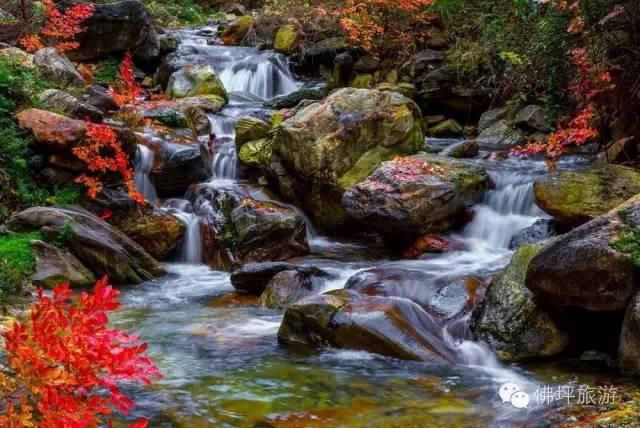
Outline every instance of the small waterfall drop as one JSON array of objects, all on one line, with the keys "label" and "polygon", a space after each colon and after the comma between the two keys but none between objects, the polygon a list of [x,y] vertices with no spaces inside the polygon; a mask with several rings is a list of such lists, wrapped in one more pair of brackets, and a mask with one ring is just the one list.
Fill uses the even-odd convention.
[{"label": "small waterfall drop", "polygon": [[139,192],[143,194],[146,199],[151,203],[155,203],[158,199],[155,187],[154,186],[150,179],[150,174],[154,165],[154,154],[152,150],[143,145],[138,145],[135,156],[134,167],[134,183]]},{"label": "small waterfall drop", "polygon": [[178,199],[169,199],[165,204],[163,208],[181,221],[185,226],[185,231],[180,245],[177,252],[177,261],[190,264],[200,264],[203,260],[203,242],[201,228],[200,218],[197,214],[193,212],[193,207],[189,201]]}]

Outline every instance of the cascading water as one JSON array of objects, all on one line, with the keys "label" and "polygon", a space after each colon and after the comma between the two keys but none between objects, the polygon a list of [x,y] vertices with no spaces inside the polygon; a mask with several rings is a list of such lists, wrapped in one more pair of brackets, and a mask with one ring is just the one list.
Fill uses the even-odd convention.
[{"label": "cascading water", "polygon": [[182,221],[185,226],[185,230],[182,241],[177,253],[177,261],[182,263],[199,264],[203,262],[202,249],[203,245],[200,218],[197,213],[193,212],[193,207],[189,201],[176,199],[172,199],[165,202],[164,209],[166,210]]},{"label": "cascading water", "polygon": [[152,150],[143,145],[138,145],[135,157],[134,167],[135,171],[134,178],[134,182],[136,187],[150,203],[155,203],[157,199],[157,195],[156,190],[149,177],[154,165],[154,155]]}]

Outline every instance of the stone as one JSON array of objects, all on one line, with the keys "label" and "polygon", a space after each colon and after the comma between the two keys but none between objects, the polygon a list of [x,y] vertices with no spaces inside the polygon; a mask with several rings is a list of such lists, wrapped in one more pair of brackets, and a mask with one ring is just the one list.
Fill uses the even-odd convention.
[{"label": "stone", "polygon": [[36,142],[38,149],[50,153],[58,153],[62,154],[69,153],[74,146],[84,138],[86,130],[86,122],[74,119],[44,110],[31,108],[22,111],[16,115],[19,126],[32,132]]},{"label": "stone", "polygon": [[0,58],[6,58],[16,62],[21,65],[27,68],[34,68],[33,55],[15,47],[8,47],[0,49]]},{"label": "stone", "polygon": [[85,93],[84,98],[86,103],[95,107],[104,113],[115,111],[119,109],[118,105],[110,94],[108,89],[99,85],[91,85],[86,87],[85,88]]},{"label": "stone", "polygon": [[68,283],[73,287],[87,287],[92,285],[96,280],[94,274],[90,271],[72,254],[66,250],[57,247],[38,240],[31,241],[31,246],[36,262],[35,273],[29,278],[33,285],[40,287],[53,288],[58,285],[64,283]]},{"label": "stone", "polygon": [[422,154],[383,163],[370,177],[347,190],[342,199],[343,206],[350,215],[361,223],[384,234],[395,236],[417,236],[445,231],[457,223],[459,217],[467,207],[481,200],[488,185],[488,175],[484,168],[474,163],[428,154]]},{"label": "stone", "polygon": [[463,131],[462,127],[456,120],[452,119],[448,119],[429,129],[427,133],[431,136],[440,138],[445,137],[456,137],[462,135]]},{"label": "stone", "polygon": [[239,45],[244,41],[249,32],[253,27],[255,23],[254,17],[248,16],[241,16],[226,27],[220,34],[220,36],[225,45]]},{"label": "stone", "polygon": [[173,73],[169,79],[167,90],[167,96],[171,98],[183,98],[204,95],[214,95],[228,101],[228,96],[224,86],[211,65],[194,65],[192,66],[187,66]]},{"label": "stone", "polygon": [[165,274],[164,268],[141,247],[125,235],[101,219],[87,211],[78,207],[67,206],[63,207],[40,207],[30,208],[12,216],[6,224],[8,229],[16,232],[35,231],[41,231],[44,235],[56,239],[64,239],[66,247],[89,269],[98,277],[107,275],[111,281],[117,284],[139,283]]},{"label": "stone", "polygon": [[198,146],[186,146],[176,151],[163,151],[160,158],[160,164],[151,171],[150,178],[154,185],[159,197],[166,197],[183,196],[190,185],[204,181],[209,175],[207,164]]},{"label": "stone", "polygon": [[551,125],[547,119],[545,111],[541,106],[533,105],[528,105],[521,110],[516,114],[515,121],[515,125],[525,130],[535,132],[535,131],[546,132],[551,131]]},{"label": "stone", "polygon": [[237,122],[235,128],[235,143],[238,150],[246,143],[265,138],[271,129],[271,126],[266,122],[260,119],[252,117],[244,117]]},{"label": "stone", "polygon": [[301,63],[299,67],[299,71],[305,73],[317,75],[320,69],[325,68],[332,69],[334,66],[334,60],[336,56],[345,52],[349,49],[348,44],[345,37],[332,37],[320,41],[309,47],[302,48]]},{"label": "stone", "polygon": [[260,298],[260,302],[261,306],[272,309],[282,310],[305,297],[309,296],[318,291],[322,284],[322,277],[313,274],[307,270],[286,270],[278,273],[270,280]]},{"label": "stone", "polygon": [[289,55],[293,53],[297,46],[300,35],[300,33],[295,25],[290,24],[282,26],[278,29],[275,36],[274,45],[274,51]]},{"label": "stone", "polygon": [[82,85],[85,83],[82,77],[75,68],[68,58],[54,48],[43,48],[34,53],[33,59],[33,63],[40,73],[47,79],[51,81],[64,86],[73,85]]},{"label": "stone", "polygon": [[506,120],[499,120],[481,132],[477,138],[477,142],[483,147],[494,149],[510,149],[524,143],[525,141],[524,136],[520,130],[511,127]]},{"label": "stone", "polygon": [[465,158],[473,158],[477,156],[479,152],[479,145],[476,140],[466,140],[459,142],[455,143],[447,147],[439,153],[441,156],[445,156],[449,157],[462,159]]},{"label": "stone", "polygon": [[489,128],[493,125],[500,121],[507,119],[508,114],[509,110],[507,107],[502,107],[489,110],[483,113],[480,118],[478,124],[478,131],[481,133]]},{"label": "stone", "polygon": [[636,293],[627,306],[622,326],[620,337],[618,353],[619,362],[619,366],[622,373],[627,376],[640,376],[640,293]]},{"label": "stone", "polygon": [[293,271],[300,268],[299,266],[285,262],[251,262],[244,265],[232,272],[230,279],[232,286],[239,292],[255,295],[261,295],[265,289],[270,280],[277,274],[284,271]]},{"label": "stone", "polygon": [[488,287],[484,301],[478,308],[473,329],[477,339],[485,341],[492,347],[502,361],[511,362],[527,359],[548,357],[560,353],[568,345],[568,336],[555,323],[548,313],[539,307],[533,294],[525,285],[525,278],[530,261],[540,250],[540,245],[523,245],[514,254],[510,263],[505,270],[496,276]]},{"label": "stone", "polygon": [[304,100],[311,100],[315,101],[320,100],[325,97],[325,92],[323,88],[313,87],[306,87],[306,86],[289,94],[278,97],[264,103],[265,107],[277,110],[291,108],[295,107]]},{"label": "stone", "polygon": [[56,89],[51,89],[43,91],[39,96],[39,100],[49,108],[62,112],[65,115],[80,119],[84,119],[88,118],[94,122],[102,122],[104,114],[102,111],[90,104],[84,102],[75,97],[67,92]]},{"label": "stone", "polygon": [[358,73],[373,73],[380,68],[380,62],[374,57],[370,55],[364,55],[358,59],[354,65],[354,70]]},{"label": "stone", "polygon": [[633,169],[617,165],[603,164],[595,164],[584,169],[573,171],[557,171],[539,178],[534,185],[534,194],[537,205],[556,219],[560,224],[571,227],[576,227],[610,211],[640,192],[640,174]]},{"label": "stone", "polygon": [[558,235],[558,231],[556,229],[556,223],[554,220],[546,219],[539,219],[532,225],[516,233],[512,238],[509,245],[509,249],[516,249],[521,246],[527,244],[536,244]]}]

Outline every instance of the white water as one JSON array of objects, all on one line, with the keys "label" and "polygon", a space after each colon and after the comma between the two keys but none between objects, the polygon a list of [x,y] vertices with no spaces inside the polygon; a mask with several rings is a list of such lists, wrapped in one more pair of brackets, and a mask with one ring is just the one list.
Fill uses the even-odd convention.
[{"label": "white water", "polygon": [[141,192],[150,203],[155,203],[158,197],[154,186],[150,179],[150,174],[154,166],[154,154],[152,150],[143,145],[138,145],[135,157],[134,168],[134,183],[139,192]]}]

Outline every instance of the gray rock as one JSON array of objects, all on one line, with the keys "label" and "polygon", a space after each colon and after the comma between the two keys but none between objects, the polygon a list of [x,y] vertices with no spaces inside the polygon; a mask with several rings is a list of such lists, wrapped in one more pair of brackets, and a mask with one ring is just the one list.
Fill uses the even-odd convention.
[{"label": "gray rock", "polygon": [[38,50],[33,57],[34,64],[44,77],[54,82],[64,86],[73,85],[80,85],[84,84],[84,80],[67,57],[60,53],[54,48],[46,48]]},{"label": "gray rock", "polygon": [[455,158],[473,158],[478,155],[479,151],[479,144],[474,140],[466,140],[451,145],[447,147],[439,153],[441,156],[445,156]]},{"label": "gray rock", "polygon": [[190,185],[204,181],[208,176],[208,167],[206,161],[197,145],[190,145],[176,151],[166,151],[162,153],[161,165],[153,170],[150,177],[156,189],[158,196],[163,197],[183,196]]},{"label": "gray rock", "polygon": [[517,146],[525,142],[524,136],[520,130],[511,127],[506,120],[499,120],[481,132],[477,138],[478,143],[483,147],[494,149],[509,149]]},{"label": "gray rock", "polygon": [[102,111],[90,104],[83,102],[67,92],[56,89],[50,89],[41,93],[39,96],[40,101],[48,107],[61,112],[66,115],[81,119],[89,118],[92,122],[101,122],[103,118],[104,114]]},{"label": "gray rock", "polygon": [[532,225],[516,233],[511,239],[509,247],[511,249],[516,249],[525,244],[534,244],[539,243],[545,240],[558,235],[558,233],[556,229],[554,220],[546,219],[539,219]]},{"label": "gray rock", "polygon": [[640,376],[640,293],[636,293],[627,306],[621,332],[618,354],[619,358],[619,367],[623,374],[629,376]]},{"label": "gray rock", "polygon": [[260,298],[260,304],[264,307],[281,310],[305,297],[309,296],[320,289],[322,282],[322,277],[315,275],[308,270],[288,270],[278,273],[270,280]]},{"label": "gray rock", "polygon": [[535,132],[535,131],[548,132],[551,130],[551,126],[542,107],[535,105],[528,105],[518,112],[515,119],[515,125],[525,130]]},{"label": "gray rock", "polygon": [[510,110],[506,107],[501,107],[503,108],[498,108],[489,110],[482,114],[479,120],[478,125],[478,131],[482,132],[489,128],[497,122],[503,120],[507,118],[508,110]]},{"label": "gray rock", "polygon": [[29,278],[35,286],[42,287],[52,288],[60,284],[68,282],[72,287],[84,287],[92,285],[96,279],[93,273],[89,270],[72,254],[65,250],[38,240],[31,241],[31,246],[36,262],[35,273]]},{"label": "gray rock", "polygon": [[277,110],[295,107],[303,100],[321,100],[325,95],[324,88],[304,87],[289,94],[278,97],[264,103],[264,107],[275,109]]},{"label": "gray rock", "polygon": [[118,105],[109,93],[108,89],[102,86],[98,85],[90,85],[85,88],[85,94],[84,98],[86,103],[91,105],[98,109],[104,113],[112,111],[116,111],[120,108]]}]

